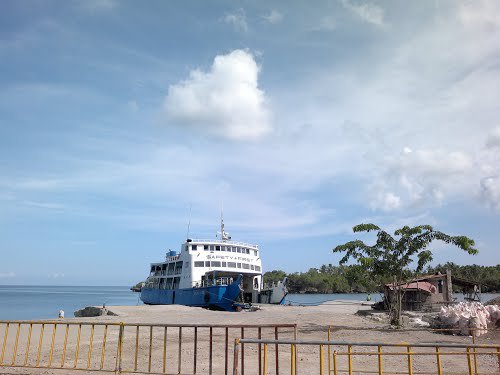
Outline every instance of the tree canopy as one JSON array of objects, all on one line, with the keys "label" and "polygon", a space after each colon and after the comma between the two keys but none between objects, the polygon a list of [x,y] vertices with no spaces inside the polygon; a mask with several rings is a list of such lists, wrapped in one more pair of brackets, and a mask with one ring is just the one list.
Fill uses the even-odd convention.
[{"label": "tree canopy", "polygon": [[359,240],[350,241],[344,244],[336,246],[333,250],[334,253],[345,253],[338,264],[343,265],[352,259],[360,266],[370,272],[374,277],[391,278],[396,297],[388,302],[392,305],[388,306],[392,315],[392,320],[395,324],[400,325],[401,319],[401,304],[403,291],[401,285],[405,281],[412,275],[410,264],[417,260],[416,273],[421,272],[426,264],[432,261],[433,253],[428,247],[431,242],[438,240],[457,247],[473,255],[477,254],[474,241],[466,236],[451,236],[442,232],[434,230],[431,225],[421,225],[413,227],[405,226],[397,230],[391,235],[376,225],[370,224],[360,224],[353,227],[354,233],[376,231],[376,243],[370,246]]}]

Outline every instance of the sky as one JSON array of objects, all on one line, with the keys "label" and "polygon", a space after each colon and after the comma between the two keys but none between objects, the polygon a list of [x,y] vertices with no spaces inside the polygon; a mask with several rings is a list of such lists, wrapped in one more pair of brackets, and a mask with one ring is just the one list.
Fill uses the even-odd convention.
[{"label": "sky", "polygon": [[494,265],[500,263],[500,1],[420,1],[416,2],[356,0],[306,1],[119,1],[111,0],[3,2],[0,16],[0,284],[73,285],[133,285],[147,276],[149,262],[161,261],[168,249],[178,250],[186,237],[215,239],[223,208],[224,222],[233,239],[260,245],[264,270],[304,271],[327,263],[337,264],[342,255],[331,253],[335,246],[357,238],[373,243],[374,235],[353,235],[352,226],[370,222],[392,231],[405,225],[429,224],[451,235],[467,235],[475,240],[479,253],[476,257],[440,243],[433,243],[434,264],[450,261],[460,264]]}]

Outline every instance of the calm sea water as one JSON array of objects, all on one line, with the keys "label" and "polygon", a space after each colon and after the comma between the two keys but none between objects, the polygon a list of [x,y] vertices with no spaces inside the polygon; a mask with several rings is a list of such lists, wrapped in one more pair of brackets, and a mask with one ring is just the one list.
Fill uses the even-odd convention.
[{"label": "calm sea water", "polygon": [[[73,312],[84,307],[106,304],[108,306],[116,306],[123,305],[134,306],[142,303],[139,299],[139,294],[131,291],[125,286],[47,286],[0,286],[0,320],[52,319],[57,318],[59,309],[65,310],[66,317],[73,317]],[[366,300],[367,294],[291,294],[286,297],[286,302],[295,305],[313,305],[335,300],[342,300],[355,301]],[[483,294],[482,300],[486,301],[499,295]],[[371,294],[372,301],[379,301],[382,297],[378,294]],[[463,299],[461,294],[456,294],[456,298]]]},{"label": "calm sea water", "polygon": [[118,305],[132,305],[143,304],[138,300],[139,294],[130,291],[129,287],[121,286],[49,286],[0,286],[0,320],[41,319],[48,319],[57,318],[59,309],[64,310],[66,317],[72,317],[75,311],[84,307],[106,304],[107,306]]}]

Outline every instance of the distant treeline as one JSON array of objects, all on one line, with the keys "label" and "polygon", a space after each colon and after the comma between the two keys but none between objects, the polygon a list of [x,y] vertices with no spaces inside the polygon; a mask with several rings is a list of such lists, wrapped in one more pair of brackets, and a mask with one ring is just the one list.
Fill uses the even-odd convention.
[{"label": "distant treeline", "polygon": [[[329,264],[324,265],[319,268],[312,268],[305,272],[301,273],[297,272],[288,274],[280,270],[273,270],[264,274],[264,282],[267,283],[282,280],[285,276],[288,277],[288,288],[291,293],[355,293],[378,292],[383,290],[382,285],[391,280],[384,280],[368,273],[360,265],[342,266],[335,266]],[[434,267],[428,267],[423,274],[433,274],[438,272],[445,273],[447,268],[451,271],[453,276],[469,280],[481,284],[482,292],[493,292],[500,291],[500,265],[492,266],[482,266],[474,265],[460,266],[449,262],[443,265],[439,264]],[[414,277],[419,276],[414,273]]]}]

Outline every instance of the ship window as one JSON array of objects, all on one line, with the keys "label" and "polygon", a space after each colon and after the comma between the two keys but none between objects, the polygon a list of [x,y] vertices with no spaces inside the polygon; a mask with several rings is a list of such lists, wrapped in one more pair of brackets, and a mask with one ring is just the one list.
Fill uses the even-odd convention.
[{"label": "ship window", "polygon": [[204,267],[204,262],[202,261],[195,261],[194,263],[194,267]]},{"label": "ship window", "polygon": [[220,251],[220,247],[218,244],[216,247],[215,245],[215,250],[218,251]]},{"label": "ship window", "polygon": [[154,272],[155,270],[155,266],[151,266],[151,268],[150,272]]},{"label": "ship window", "polygon": [[261,267],[259,266],[255,266],[255,270],[260,272],[261,271]]},{"label": "ship window", "polygon": [[232,252],[236,252],[238,248],[234,247],[232,248]]},{"label": "ship window", "polygon": [[207,251],[209,250],[209,246],[208,245],[204,245],[204,250]]},{"label": "ship window", "polygon": [[228,267],[232,268],[236,268],[236,263],[234,262],[229,262],[227,263]]},{"label": "ship window", "polygon": [[255,266],[253,265],[251,265],[251,270],[254,270],[255,268]]},{"label": "ship window", "polygon": [[246,254],[250,254],[250,250],[248,249],[246,249]]},{"label": "ship window", "polygon": [[250,265],[246,263],[244,263],[242,264],[243,268],[244,269],[250,269]]},{"label": "ship window", "polygon": [[238,247],[237,250],[238,254],[239,252],[240,254],[242,249]]},{"label": "ship window", "polygon": [[219,261],[212,261],[211,263],[212,267],[221,267],[221,262]]},{"label": "ship window", "polygon": [[241,268],[241,263],[237,263],[237,268]]},{"label": "ship window", "polygon": [[182,270],[183,261],[182,263],[182,261],[180,262],[176,262],[175,267],[175,274],[180,274]]},{"label": "ship window", "polygon": [[210,245],[210,251],[214,251],[214,245]]},{"label": "ship window", "polygon": [[257,256],[258,254],[257,250],[254,250],[254,255]]},{"label": "ship window", "polygon": [[222,262],[222,267],[226,267],[227,265],[227,263],[226,262]]},{"label": "ship window", "polygon": [[210,261],[205,261],[205,267],[210,267]]},{"label": "ship window", "polygon": [[165,262],[163,265],[162,263],[161,270],[166,270],[166,268],[167,264]]}]

